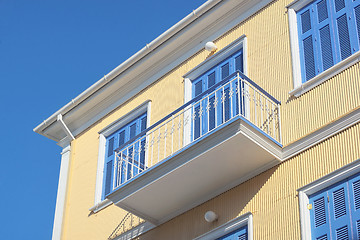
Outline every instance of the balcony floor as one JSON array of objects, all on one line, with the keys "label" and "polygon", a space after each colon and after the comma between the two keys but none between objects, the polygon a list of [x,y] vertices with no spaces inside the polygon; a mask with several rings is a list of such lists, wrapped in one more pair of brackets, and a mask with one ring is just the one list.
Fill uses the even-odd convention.
[{"label": "balcony floor", "polygon": [[160,224],[220,194],[272,167],[280,162],[282,147],[244,119],[240,117],[234,119],[229,123],[216,131],[192,143],[181,151],[134,178],[109,195],[107,197],[118,206],[135,214],[154,224]]}]

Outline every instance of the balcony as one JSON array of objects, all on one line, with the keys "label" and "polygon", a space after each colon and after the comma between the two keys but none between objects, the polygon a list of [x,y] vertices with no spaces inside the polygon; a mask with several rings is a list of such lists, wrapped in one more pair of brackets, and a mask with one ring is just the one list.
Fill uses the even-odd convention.
[{"label": "balcony", "polygon": [[113,165],[112,190],[106,197],[118,206],[154,224],[160,224],[220,194],[270,168],[280,162],[281,153],[280,110],[280,102],[278,101],[240,72],[236,72],[176,110],[132,139],[117,150],[115,160]]}]

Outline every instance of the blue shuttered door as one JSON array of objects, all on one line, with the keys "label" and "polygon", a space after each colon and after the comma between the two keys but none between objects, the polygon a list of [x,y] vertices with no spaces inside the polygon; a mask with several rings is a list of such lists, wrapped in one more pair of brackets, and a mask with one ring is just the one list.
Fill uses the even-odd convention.
[{"label": "blue shuttered door", "polygon": [[244,226],[224,236],[217,239],[218,240],[247,240],[248,238],[248,230],[247,226]]},{"label": "blue shuttered door", "polygon": [[360,174],[357,174],[323,190],[323,191],[314,194],[309,197],[309,202],[313,206],[310,212],[312,238],[317,240],[321,239],[351,240],[360,240]]},{"label": "blue shuttered door", "polygon": [[[202,101],[195,104],[192,111],[193,126],[192,135],[193,140],[194,140],[205,134],[226,121],[227,121],[234,115],[239,113],[239,105],[244,101],[241,99],[236,97],[237,82],[230,85],[225,84],[223,90],[212,93],[204,97]],[[196,97],[233,73],[238,70],[243,72],[243,51],[241,50],[200,76],[192,82],[192,98]],[[238,93],[242,89],[240,85]]]},{"label": "blue shuttered door", "polygon": [[[146,129],[147,119],[147,114],[145,113],[138,117],[134,120],[122,127],[118,130],[106,138],[105,163],[104,170],[103,193],[103,198],[110,193],[113,188],[113,181],[115,180],[123,183],[132,176],[137,174],[145,168],[145,153],[144,149],[145,143],[145,139],[140,142],[135,140],[131,143],[127,145],[123,145],[142,131]],[[115,158],[115,149],[120,147],[124,150],[121,150],[123,159],[128,158],[128,165],[124,162],[118,163],[118,166],[114,166]],[[114,177],[114,171],[119,173]],[[130,145],[136,141],[135,145],[132,146]]]}]

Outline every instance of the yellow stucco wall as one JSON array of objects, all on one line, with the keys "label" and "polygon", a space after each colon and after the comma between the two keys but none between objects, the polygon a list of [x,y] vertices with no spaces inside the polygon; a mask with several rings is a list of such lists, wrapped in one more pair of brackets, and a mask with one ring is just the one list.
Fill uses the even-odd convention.
[{"label": "yellow stucco wall", "polygon": [[[254,230],[256,239],[299,239],[299,227],[298,202],[296,189],[360,157],[359,148],[353,149],[354,144],[344,144],[353,141],[359,146],[359,137],[360,127],[358,125],[269,170],[237,187],[166,223],[144,235],[139,239],[191,239],[250,210],[254,215]],[[357,64],[296,99],[289,98],[288,92],[293,89],[288,19],[285,6],[293,0],[280,0],[274,2],[215,41],[220,50],[244,34],[247,36],[247,52],[248,76],[276,98],[282,102],[281,113],[283,144],[286,145],[346,114],[360,105],[360,81],[354,81],[360,74],[360,65]],[[89,208],[93,206],[94,200],[99,141],[99,131],[146,101],[151,99],[150,123],[154,123],[184,103],[184,85],[182,76],[209,56],[207,52],[201,51],[122,105],[85,131],[72,142],[72,150],[69,180],[64,218],[63,239],[106,239],[125,216],[126,212],[113,205],[95,214],[90,214]],[[214,224],[204,224],[203,215],[209,208],[219,213],[219,221]]]}]

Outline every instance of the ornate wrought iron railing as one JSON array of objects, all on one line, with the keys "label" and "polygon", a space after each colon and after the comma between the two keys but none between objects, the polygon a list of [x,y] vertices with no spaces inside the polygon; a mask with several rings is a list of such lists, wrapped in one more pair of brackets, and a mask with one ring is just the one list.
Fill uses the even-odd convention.
[{"label": "ornate wrought iron railing", "polygon": [[144,171],[149,171],[153,166],[176,153],[183,150],[186,146],[202,139],[237,118],[243,119],[275,142],[281,144],[280,119],[280,102],[278,101],[246,76],[240,72],[236,72],[215,85],[148,128],[116,150],[116,154],[113,169],[113,176],[112,189],[114,190]]}]

